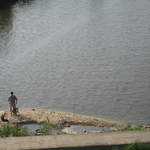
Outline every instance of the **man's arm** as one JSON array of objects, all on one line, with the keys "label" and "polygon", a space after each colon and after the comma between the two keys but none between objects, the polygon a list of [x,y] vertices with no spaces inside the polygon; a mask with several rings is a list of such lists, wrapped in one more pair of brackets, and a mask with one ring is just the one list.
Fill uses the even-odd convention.
[{"label": "man's arm", "polygon": [[9,96],[8,101],[10,104],[10,98]]},{"label": "man's arm", "polygon": [[18,100],[16,96],[15,95],[16,105]]}]

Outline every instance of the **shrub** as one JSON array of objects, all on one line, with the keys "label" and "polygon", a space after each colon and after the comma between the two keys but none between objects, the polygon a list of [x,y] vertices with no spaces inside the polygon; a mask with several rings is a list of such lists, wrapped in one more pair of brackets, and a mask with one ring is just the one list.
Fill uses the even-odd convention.
[{"label": "shrub", "polygon": [[135,126],[131,125],[133,126],[129,125],[121,129],[121,131],[141,131],[145,129],[146,128],[144,128],[140,126]]},{"label": "shrub", "polygon": [[1,128],[0,129],[0,136],[3,137],[18,136],[25,136],[29,135],[27,129],[26,128],[19,125],[14,126],[12,125],[6,125]]}]

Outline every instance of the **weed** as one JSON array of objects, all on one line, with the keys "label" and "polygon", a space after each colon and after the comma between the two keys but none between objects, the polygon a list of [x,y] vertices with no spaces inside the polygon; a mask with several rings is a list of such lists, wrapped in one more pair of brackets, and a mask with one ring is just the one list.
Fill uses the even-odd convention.
[{"label": "weed", "polygon": [[0,129],[0,136],[3,137],[18,136],[25,136],[29,135],[27,129],[26,128],[19,125],[15,126],[11,125],[6,125],[1,128]]},{"label": "weed", "polygon": [[135,126],[131,125],[133,126],[129,125],[121,129],[121,131],[141,131],[145,130],[145,128],[140,126]]}]

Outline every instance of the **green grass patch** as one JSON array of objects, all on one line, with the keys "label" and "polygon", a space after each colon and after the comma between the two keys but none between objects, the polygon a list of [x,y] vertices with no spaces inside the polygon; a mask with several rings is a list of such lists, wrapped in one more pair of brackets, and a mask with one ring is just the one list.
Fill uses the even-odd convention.
[{"label": "green grass patch", "polygon": [[0,137],[5,137],[20,136],[25,136],[29,135],[29,134],[26,128],[19,125],[15,126],[11,125],[6,125],[1,128],[0,129]]},{"label": "green grass patch", "polygon": [[47,123],[43,123],[43,126],[38,130],[38,134],[43,135],[47,135],[51,134],[51,130],[54,128],[57,128],[57,125]]},{"label": "green grass patch", "polygon": [[142,131],[146,129],[140,126],[130,125],[127,126],[121,129],[121,131]]},{"label": "green grass patch", "polygon": [[58,125],[51,124],[44,122],[41,128],[39,129],[38,129],[37,133],[30,133],[27,128],[21,125],[5,125],[1,128],[0,129],[0,137],[9,137],[24,136],[39,135],[49,135],[51,134],[51,130],[58,127],[56,126]]},{"label": "green grass patch", "polygon": [[135,144],[131,144],[120,148],[118,147],[111,149],[114,150],[150,150],[150,143],[145,144],[147,143],[133,143]]}]

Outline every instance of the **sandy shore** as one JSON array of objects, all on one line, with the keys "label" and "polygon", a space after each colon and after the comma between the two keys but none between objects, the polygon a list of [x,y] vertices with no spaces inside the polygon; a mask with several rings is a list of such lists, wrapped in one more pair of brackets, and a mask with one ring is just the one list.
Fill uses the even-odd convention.
[{"label": "sandy shore", "polygon": [[54,110],[48,109],[23,109],[21,110],[20,110],[17,116],[12,116],[11,117],[10,112],[5,112],[4,118],[10,122],[13,123],[25,123],[36,122],[38,123],[45,122],[45,121],[50,123],[59,125],[68,124],[75,124],[82,125],[97,126],[102,127],[104,126],[109,127],[113,127],[120,128],[124,126],[125,125],[116,121],[109,120],[102,118],[93,117],[79,114],[75,114],[68,112],[62,112]]}]

